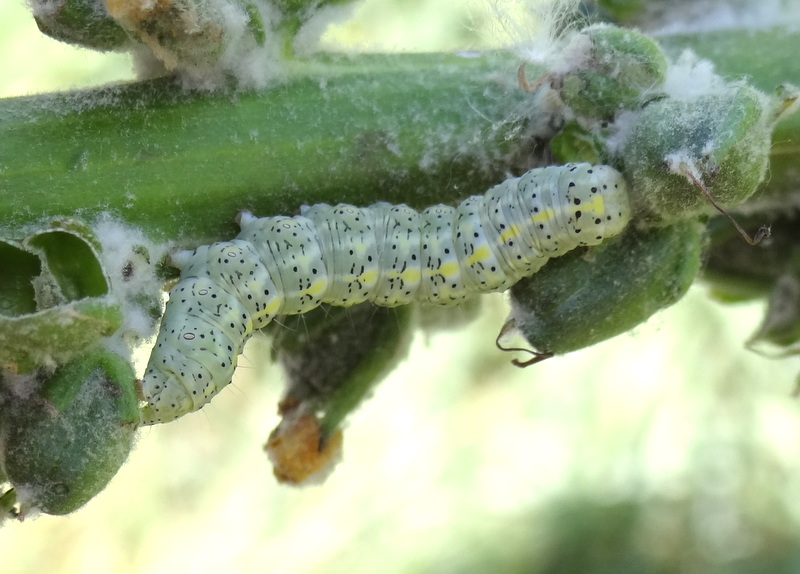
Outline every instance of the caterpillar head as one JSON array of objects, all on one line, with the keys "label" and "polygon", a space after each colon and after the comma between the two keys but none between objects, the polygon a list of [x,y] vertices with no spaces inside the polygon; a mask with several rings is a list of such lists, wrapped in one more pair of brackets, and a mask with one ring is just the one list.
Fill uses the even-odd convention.
[{"label": "caterpillar head", "polygon": [[140,409],[142,424],[147,425],[171,421],[194,410],[192,399],[175,374],[158,371],[154,372],[150,368],[140,382],[142,394],[148,403]]}]

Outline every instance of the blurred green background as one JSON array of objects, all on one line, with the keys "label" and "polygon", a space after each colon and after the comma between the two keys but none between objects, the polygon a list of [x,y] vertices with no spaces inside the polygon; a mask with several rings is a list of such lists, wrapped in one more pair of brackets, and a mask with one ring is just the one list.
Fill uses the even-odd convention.
[{"label": "blurred green background", "polygon": [[[202,411],[172,424],[145,429],[131,458],[107,490],[74,515],[63,518],[45,516],[0,528],[0,571],[4,574],[99,572],[155,574],[164,572],[405,573],[540,572],[545,573],[800,572],[800,405],[791,395],[800,359],[769,360],[744,350],[744,342],[759,324],[761,304],[723,306],[710,301],[699,285],[683,301],[635,331],[600,345],[520,371],[493,344],[506,313],[502,296],[486,296],[483,315],[466,330],[415,337],[410,356],[351,420],[345,433],[344,460],[324,485],[295,489],[277,485],[261,446],[278,420],[275,409],[283,384],[279,368],[268,364],[269,341],[252,340],[233,384]],[[492,22],[496,5],[484,2],[375,0],[360,6],[353,21],[328,34],[329,43],[347,38],[369,48],[421,50],[471,48],[508,39],[509,29]],[[133,77],[128,57],[76,50],[41,36],[21,0],[0,3],[0,95],[10,96],[84,86]]]}]

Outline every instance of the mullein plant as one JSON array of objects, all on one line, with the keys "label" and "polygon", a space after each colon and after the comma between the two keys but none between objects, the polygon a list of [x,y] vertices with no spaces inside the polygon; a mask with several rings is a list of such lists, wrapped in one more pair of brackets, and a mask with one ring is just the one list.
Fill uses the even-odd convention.
[{"label": "mullein plant", "polygon": [[[261,216],[295,213],[301,205],[348,203],[363,207],[383,200],[420,209],[442,202],[453,204],[536,167],[577,161],[608,165],[621,173],[629,191],[630,223],[619,236],[556,258],[511,289],[511,313],[496,342],[502,348],[527,348],[532,355],[514,360],[520,366],[592,345],[632,328],[680,298],[699,275],[703,258],[716,294],[735,293],[751,255],[798,242],[777,226],[792,208],[791,162],[774,154],[797,133],[797,68],[777,65],[784,77],[744,81],[746,37],[724,53],[725,78],[706,60],[681,52],[684,46],[715,45],[704,35],[658,41],[640,32],[607,24],[569,25],[548,37],[545,48],[477,54],[294,56],[292,40],[305,23],[336,2],[210,0],[142,2],[65,0],[32,5],[40,30],[58,39],[98,50],[131,50],[147,80],[82,92],[9,99],[0,103],[0,204],[5,215],[1,230],[0,381],[0,505],[7,515],[72,512],[101,491],[127,457],[140,419],[142,386],[130,366],[130,353],[157,330],[161,289],[178,277],[170,254],[235,236],[234,216],[244,209]],[[420,306],[385,311],[362,304],[346,312],[328,307],[270,324],[274,355],[286,369],[288,386],[278,412],[283,419],[265,444],[279,480],[300,485],[324,477],[341,457],[342,424],[404,353],[414,325],[446,326],[450,319]],[[760,295],[772,293],[770,310],[752,345],[767,340],[790,353],[799,331],[793,318],[800,315],[795,258],[772,257],[775,266],[748,280]],[[783,32],[748,39],[775,47],[769,55],[778,61],[796,34]],[[302,319],[304,330],[281,328]]]}]

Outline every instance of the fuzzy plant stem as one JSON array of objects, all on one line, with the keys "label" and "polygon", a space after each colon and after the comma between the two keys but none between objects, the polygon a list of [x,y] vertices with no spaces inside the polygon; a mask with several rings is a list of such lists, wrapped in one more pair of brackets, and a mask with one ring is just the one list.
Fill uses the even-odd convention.
[{"label": "fuzzy plant stem", "polygon": [[506,176],[514,159],[511,141],[524,124],[510,113],[521,106],[526,95],[514,85],[513,62],[508,56],[472,58],[446,55],[333,57],[314,62],[293,64],[286,82],[263,92],[185,93],[173,80],[165,79],[73,93],[0,100],[0,211],[5,229],[19,228],[48,217],[79,214],[85,219],[106,210],[144,229],[151,236],[190,243],[235,235],[234,215],[245,208],[259,215],[296,212],[303,204],[341,201],[365,206],[377,200],[406,202],[417,207],[483,191]]},{"label": "fuzzy plant stem", "polygon": [[[365,206],[377,200],[408,203],[416,208],[479,193],[520,167],[520,160],[532,152],[518,143],[525,140],[524,115],[536,113],[516,83],[516,57],[506,54],[475,57],[435,54],[427,55],[333,57],[291,65],[286,82],[264,92],[185,93],[173,80],[165,79],[77,92],[0,100],[0,212],[5,233],[53,217],[78,214],[85,219],[105,210],[141,227],[155,238],[168,238],[190,244],[234,235],[234,214],[245,208],[257,214],[295,213],[302,204],[343,201]],[[747,76],[756,86],[771,92],[782,81],[800,82],[800,74],[785,47],[800,43],[800,33],[777,32],[727,32],[661,39],[672,55],[688,47],[708,58],[729,78]],[[800,114],[779,124],[774,137],[771,189],[797,189],[797,183],[780,166],[797,163]]]}]

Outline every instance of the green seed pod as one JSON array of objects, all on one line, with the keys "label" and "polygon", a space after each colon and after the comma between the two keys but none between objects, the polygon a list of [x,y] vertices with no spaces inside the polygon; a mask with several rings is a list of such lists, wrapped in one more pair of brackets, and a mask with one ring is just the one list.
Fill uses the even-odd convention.
[{"label": "green seed pod", "polygon": [[[561,91],[561,97],[577,116],[588,119],[611,120],[619,111],[637,109],[659,92],[665,77],[667,66],[666,57],[658,45],[647,36],[636,31],[603,24],[586,27],[573,41],[573,45],[577,45],[585,51],[585,63],[564,75]],[[585,49],[580,43],[586,43]]]},{"label": "green seed pod", "polygon": [[2,433],[4,450],[1,458],[6,475],[14,487],[23,510],[37,508],[48,514],[67,514],[81,507],[103,489],[128,457],[139,419],[134,373],[127,361],[105,350],[97,349],[60,368],[46,380],[38,392],[27,400],[14,400],[7,407]]},{"label": "green seed pod", "polygon": [[634,211],[639,217],[655,223],[667,223],[713,211],[712,203],[701,192],[702,185],[721,207],[735,207],[750,197],[765,177],[771,137],[773,107],[764,95],[753,88],[739,84],[722,93],[699,96],[691,100],[666,99],[654,102],[643,109],[621,151],[620,158],[631,189]]},{"label": "green seed pod", "polygon": [[551,261],[539,272],[511,288],[512,313],[510,326],[515,327],[535,349],[544,353],[562,354],[589,346],[624,332],[647,320],[655,312],[672,304],[683,296],[699,270],[701,249],[700,226],[692,221],[668,227],[642,231],[631,226],[620,236],[605,243],[588,253],[573,252]]}]

